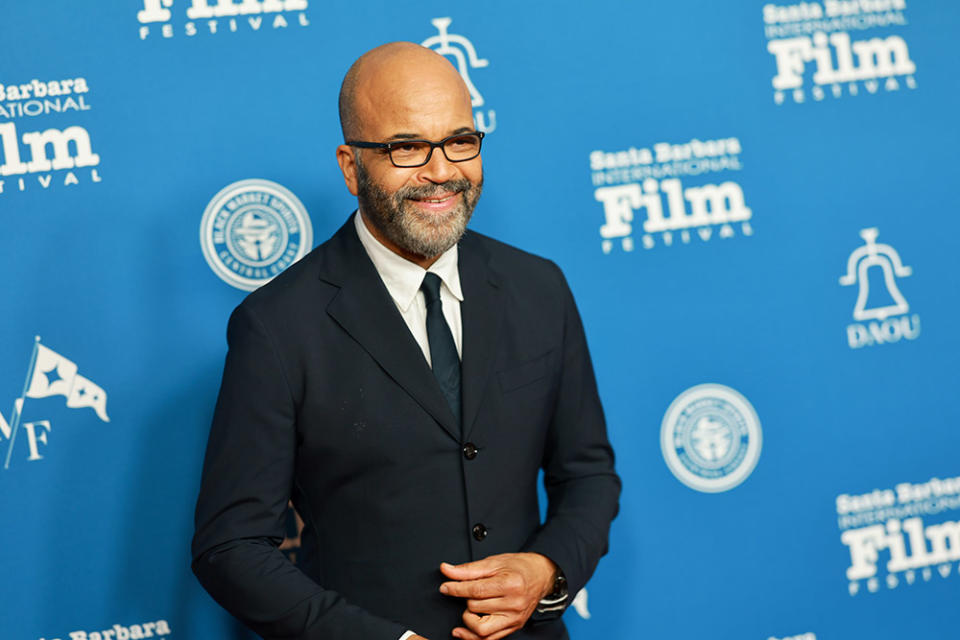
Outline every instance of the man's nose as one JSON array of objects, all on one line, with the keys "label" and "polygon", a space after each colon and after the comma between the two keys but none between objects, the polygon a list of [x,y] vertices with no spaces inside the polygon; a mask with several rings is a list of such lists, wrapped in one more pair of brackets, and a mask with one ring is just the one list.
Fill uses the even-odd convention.
[{"label": "man's nose", "polygon": [[420,174],[422,178],[435,183],[443,183],[455,177],[458,171],[454,164],[447,159],[440,147],[435,147],[426,165],[421,168]]}]

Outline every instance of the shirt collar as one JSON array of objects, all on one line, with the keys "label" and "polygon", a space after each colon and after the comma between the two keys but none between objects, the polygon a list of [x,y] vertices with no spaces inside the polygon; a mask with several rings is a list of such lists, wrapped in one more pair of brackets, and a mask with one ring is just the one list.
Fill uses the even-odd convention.
[{"label": "shirt collar", "polygon": [[362,213],[358,210],[355,220],[355,225],[360,241],[377,270],[389,293],[402,313],[406,313],[415,299],[427,271],[434,273],[438,276],[449,291],[461,303],[463,298],[458,268],[458,244],[454,245],[446,251],[426,270],[414,263],[400,256],[385,246],[371,233],[362,219]]}]

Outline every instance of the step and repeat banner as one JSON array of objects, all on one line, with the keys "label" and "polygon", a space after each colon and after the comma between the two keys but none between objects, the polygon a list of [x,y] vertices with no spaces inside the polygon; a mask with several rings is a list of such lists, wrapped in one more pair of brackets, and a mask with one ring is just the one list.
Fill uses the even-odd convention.
[{"label": "step and repeat banner", "polygon": [[[412,40],[447,56],[469,84],[477,127],[485,131],[486,190],[471,224],[478,230],[554,260],[565,270],[583,315],[624,489],[609,554],[564,616],[573,638],[767,639],[956,639],[960,625],[960,417],[957,358],[960,353],[960,211],[957,204],[960,92],[956,71],[960,8],[943,0],[828,0],[792,3],[681,1],[320,3],[314,0],[8,0],[0,10],[0,218],[4,232],[0,368],[0,638],[14,640],[239,639],[252,637],[206,595],[189,571],[189,543],[202,457],[226,349],[225,322],[242,298],[330,236],[355,208],[335,162],[338,83],[356,56],[385,41]],[[286,550],[296,559],[298,530],[292,515]]]}]

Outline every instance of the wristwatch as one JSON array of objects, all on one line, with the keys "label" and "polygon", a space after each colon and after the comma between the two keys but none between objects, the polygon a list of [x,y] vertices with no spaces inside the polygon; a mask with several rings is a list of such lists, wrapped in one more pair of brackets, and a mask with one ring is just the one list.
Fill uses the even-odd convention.
[{"label": "wristwatch", "polygon": [[559,615],[566,607],[568,596],[568,587],[566,579],[559,567],[554,581],[553,590],[539,601],[536,611],[539,614],[550,614]]},{"label": "wristwatch", "polygon": [[552,591],[542,599],[552,601],[561,598],[565,598],[568,594],[567,582],[563,573],[558,569],[557,575],[556,575]]}]

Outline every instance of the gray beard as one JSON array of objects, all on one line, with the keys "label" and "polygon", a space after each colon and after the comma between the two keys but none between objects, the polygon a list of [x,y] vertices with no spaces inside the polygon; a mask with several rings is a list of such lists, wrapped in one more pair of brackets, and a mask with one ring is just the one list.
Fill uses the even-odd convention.
[{"label": "gray beard", "polygon": [[[463,235],[482,190],[482,182],[475,184],[463,178],[442,183],[419,186],[404,186],[391,195],[372,180],[357,156],[358,200],[364,217],[394,245],[414,255],[430,258],[438,256],[456,244]],[[441,217],[436,214],[423,214],[409,199],[424,199],[451,192],[461,193],[461,201],[451,210]]]}]

